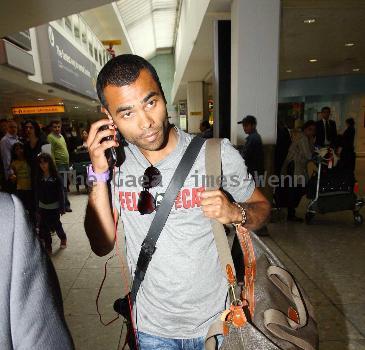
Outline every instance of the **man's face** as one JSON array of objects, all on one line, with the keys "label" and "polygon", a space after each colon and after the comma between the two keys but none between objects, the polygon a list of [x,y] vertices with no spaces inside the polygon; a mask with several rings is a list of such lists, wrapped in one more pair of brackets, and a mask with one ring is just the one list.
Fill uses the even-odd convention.
[{"label": "man's face", "polygon": [[331,114],[331,111],[328,109],[326,109],[321,112],[322,116],[323,119],[328,120]]},{"label": "man's face", "polygon": [[148,71],[144,69],[141,71],[139,76],[135,82],[129,85],[118,87],[110,85],[106,86],[104,90],[104,95],[108,106],[108,110],[112,117],[115,124],[128,142],[134,144],[142,150],[152,151],[156,151],[160,149],[167,137],[168,123],[166,105],[158,86]]},{"label": "man's face", "polygon": [[7,132],[11,135],[15,136],[17,133],[17,124],[13,121],[9,121],[11,122],[8,122],[7,128]]},{"label": "man's face", "polygon": [[24,129],[26,137],[30,137],[29,136],[34,134],[34,128],[32,124],[31,123],[27,123],[24,125]]},{"label": "man's face", "polygon": [[60,135],[61,131],[61,123],[56,123],[52,124],[52,130],[54,134],[59,135]]},{"label": "man's face", "polygon": [[4,134],[7,132],[7,127],[8,123],[7,121],[4,121],[0,122],[0,132]]},{"label": "man's face", "polygon": [[243,128],[245,133],[248,134],[250,134],[254,131],[255,127],[253,124],[249,123],[245,123],[244,125],[243,123]]}]

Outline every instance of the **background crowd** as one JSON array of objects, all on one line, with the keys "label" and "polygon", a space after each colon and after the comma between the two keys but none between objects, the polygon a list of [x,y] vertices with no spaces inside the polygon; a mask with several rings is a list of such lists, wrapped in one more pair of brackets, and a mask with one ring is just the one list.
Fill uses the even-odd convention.
[{"label": "background crowd", "polygon": [[60,220],[60,216],[72,210],[68,199],[69,183],[70,157],[75,151],[86,148],[87,130],[81,130],[75,134],[71,130],[62,128],[62,121],[54,120],[47,126],[41,129],[38,123],[33,120],[27,120],[19,125],[13,120],[1,119],[0,124],[0,181],[1,191],[16,194],[29,214],[30,221],[44,243],[46,249],[50,254],[52,250],[52,243],[51,232],[55,231],[61,240],[60,247],[67,248],[67,239]]}]

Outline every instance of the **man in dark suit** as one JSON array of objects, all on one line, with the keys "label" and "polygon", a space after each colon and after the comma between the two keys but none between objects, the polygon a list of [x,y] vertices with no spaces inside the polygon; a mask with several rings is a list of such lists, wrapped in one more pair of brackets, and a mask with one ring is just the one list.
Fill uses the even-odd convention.
[{"label": "man in dark suit", "polygon": [[14,196],[0,192],[0,234],[1,238],[0,251],[1,262],[2,266],[0,270],[0,350],[73,350],[74,346],[64,318],[61,292],[56,273],[47,255],[42,250],[39,242],[31,230],[31,226],[26,218],[24,210],[18,198]]},{"label": "man in dark suit", "polygon": [[337,137],[337,129],[335,121],[329,119],[331,114],[331,109],[328,107],[323,107],[321,111],[321,120],[316,122],[316,140],[315,145],[322,147],[329,146],[333,146],[336,141]]}]

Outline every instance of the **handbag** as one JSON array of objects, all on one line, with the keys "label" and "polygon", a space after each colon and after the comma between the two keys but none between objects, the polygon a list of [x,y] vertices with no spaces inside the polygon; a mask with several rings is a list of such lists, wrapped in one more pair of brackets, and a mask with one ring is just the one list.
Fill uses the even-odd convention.
[{"label": "handbag", "polygon": [[[226,273],[229,290],[230,300],[229,308],[222,313],[221,318],[212,324],[207,335],[205,344],[206,350],[214,350],[218,348],[216,335],[223,335],[224,339],[220,350],[256,350],[260,349],[271,350],[313,350],[318,349],[318,337],[317,324],[313,308],[303,289],[275,255],[257,236],[240,225],[236,225],[236,232],[243,254],[244,274],[243,285],[237,286],[233,262],[227,238],[223,225],[212,219],[212,228],[222,269]],[[220,154],[220,139],[208,139],[206,147],[206,165],[207,175],[218,179],[221,174],[221,158],[216,156]]]}]

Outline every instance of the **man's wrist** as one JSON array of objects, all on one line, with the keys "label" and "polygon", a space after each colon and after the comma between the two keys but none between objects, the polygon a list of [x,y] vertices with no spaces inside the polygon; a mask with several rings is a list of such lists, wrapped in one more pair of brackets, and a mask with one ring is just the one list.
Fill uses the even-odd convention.
[{"label": "man's wrist", "polygon": [[106,183],[109,179],[110,175],[110,171],[108,170],[104,172],[100,173],[96,173],[93,168],[92,164],[90,164],[87,168],[87,177],[88,183],[92,183],[99,182]]},{"label": "man's wrist", "polygon": [[231,224],[244,226],[246,224],[247,220],[247,215],[246,210],[242,204],[235,202],[233,202],[233,204],[237,209],[237,213],[236,220],[232,222],[233,223]]}]

